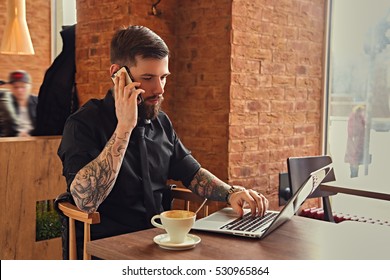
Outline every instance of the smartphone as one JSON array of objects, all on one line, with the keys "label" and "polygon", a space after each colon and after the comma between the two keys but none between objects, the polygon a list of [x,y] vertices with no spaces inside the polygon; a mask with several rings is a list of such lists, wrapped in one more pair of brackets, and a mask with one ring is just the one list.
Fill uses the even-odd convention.
[{"label": "smartphone", "polygon": [[[132,83],[132,80],[130,72],[127,66],[123,66],[111,76],[111,77],[114,83],[115,78],[123,72],[125,73],[125,85]],[[142,102],[144,101],[140,93],[137,98],[138,101],[138,105]]]}]

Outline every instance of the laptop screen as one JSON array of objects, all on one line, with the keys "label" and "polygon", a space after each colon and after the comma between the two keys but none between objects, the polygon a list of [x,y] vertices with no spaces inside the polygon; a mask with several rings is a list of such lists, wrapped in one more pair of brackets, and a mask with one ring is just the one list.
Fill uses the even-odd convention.
[{"label": "laptop screen", "polygon": [[289,201],[279,214],[277,219],[274,220],[264,233],[263,237],[264,236],[271,232],[285,222],[291,218],[299,209],[301,205],[302,205],[309,195],[313,193],[327,175],[332,169],[331,163],[328,165],[323,167],[311,173],[307,179],[290,199]]}]

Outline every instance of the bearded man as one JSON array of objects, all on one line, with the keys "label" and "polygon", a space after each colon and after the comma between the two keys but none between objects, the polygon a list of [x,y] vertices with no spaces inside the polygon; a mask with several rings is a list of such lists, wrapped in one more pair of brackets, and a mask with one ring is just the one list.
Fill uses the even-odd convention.
[{"label": "bearded man", "polygon": [[[163,211],[163,195],[167,190],[167,180],[181,181],[183,185],[202,197],[217,201],[227,201],[238,214],[242,215],[244,203],[250,206],[253,215],[263,216],[268,206],[268,200],[258,192],[238,186],[230,186],[202,167],[185,147],[176,133],[169,118],[160,108],[169,71],[169,49],[163,40],[150,29],[140,26],[131,26],[118,30],[112,38],[110,51],[111,61],[110,72],[112,76],[125,65],[133,81],[126,85],[126,72],[119,74],[114,78],[114,87],[110,89],[103,100],[92,99],[67,119],[58,153],[63,163],[63,175],[67,178],[68,188],[78,208],[89,213],[99,210],[101,222],[91,226],[91,240],[151,228],[150,217]],[[78,237],[83,232],[79,230]]]}]

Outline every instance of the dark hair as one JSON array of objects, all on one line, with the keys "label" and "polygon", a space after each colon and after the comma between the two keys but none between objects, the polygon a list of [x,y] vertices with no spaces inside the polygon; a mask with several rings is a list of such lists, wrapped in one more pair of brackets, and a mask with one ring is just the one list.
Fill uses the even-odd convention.
[{"label": "dark hair", "polygon": [[169,55],[169,50],[166,44],[158,35],[148,28],[143,26],[129,26],[120,28],[114,35],[111,42],[110,55],[110,60],[112,64],[126,65],[127,64],[135,65],[135,57],[139,55],[143,58],[153,58],[162,59]]}]

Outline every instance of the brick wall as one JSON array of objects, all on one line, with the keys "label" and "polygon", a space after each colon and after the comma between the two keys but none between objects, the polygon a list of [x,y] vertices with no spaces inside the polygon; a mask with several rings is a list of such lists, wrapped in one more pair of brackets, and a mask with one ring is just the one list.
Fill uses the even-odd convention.
[{"label": "brick wall", "polygon": [[316,155],[321,153],[320,144],[322,81],[323,54],[324,50],[325,6],[324,1],[293,0],[263,1],[234,0],[232,12],[232,41],[231,104],[229,134],[229,178],[231,182],[244,185],[254,186],[267,193],[273,207],[277,205],[278,187],[278,173],[287,170],[286,157],[293,156]]},{"label": "brick wall", "polygon": [[[24,69],[30,73],[33,81],[32,93],[38,94],[39,88],[43,80],[45,72],[51,63],[51,18],[50,1],[44,0],[35,0],[33,1],[26,1],[26,18],[35,52],[35,55],[10,55],[0,54],[0,79],[3,80],[8,81],[9,72],[20,69]],[[0,3],[0,41],[1,43],[7,19],[7,0],[2,0]]]},{"label": "brick wall", "polygon": [[278,173],[286,170],[286,159],[290,156],[313,155],[320,154],[320,139],[322,80],[325,20],[325,1],[293,0],[270,1],[226,0],[191,1],[187,0],[163,0],[158,6],[162,13],[160,17],[149,16],[151,6],[148,1],[135,0],[131,1],[118,0],[101,2],[77,0],[78,15],[77,40],[77,80],[81,103],[92,97],[102,97],[111,85],[109,74],[109,40],[119,25],[136,24],[145,25],[156,31],[168,44],[171,50],[170,70],[172,74],[169,78],[163,108],[170,116],[182,140],[204,167],[231,184],[240,184],[266,192],[273,208],[277,208]]},{"label": "brick wall", "polygon": [[175,122],[177,130],[183,141],[192,151],[194,155],[202,165],[223,180],[228,182],[228,135],[230,96],[230,60],[231,46],[230,42],[231,32],[231,0],[210,0],[208,1],[178,1],[176,24],[177,39],[176,56],[175,62],[176,68],[175,76],[177,76],[175,88],[174,106],[175,110]]}]

